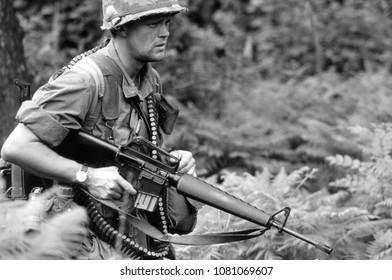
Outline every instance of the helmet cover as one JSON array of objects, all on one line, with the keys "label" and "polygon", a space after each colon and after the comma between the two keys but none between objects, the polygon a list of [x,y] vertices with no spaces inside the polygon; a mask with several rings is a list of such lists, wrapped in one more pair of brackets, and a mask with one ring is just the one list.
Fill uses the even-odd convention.
[{"label": "helmet cover", "polygon": [[103,24],[100,29],[107,30],[112,28],[116,28],[128,22],[134,21],[146,16],[162,14],[171,14],[173,15],[187,10],[187,8],[183,7],[179,4],[178,0],[102,0],[103,20]]}]

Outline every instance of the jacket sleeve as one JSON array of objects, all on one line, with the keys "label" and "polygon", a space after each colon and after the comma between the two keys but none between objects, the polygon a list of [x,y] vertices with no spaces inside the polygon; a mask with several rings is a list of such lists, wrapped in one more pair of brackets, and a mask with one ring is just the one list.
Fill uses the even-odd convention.
[{"label": "jacket sleeve", "polygon": [[196,226],[197,220],[198,209],[191,204],[185,196],[180,195],[174,187],[166,188],[166,202],[168,218],[169,218],[168,231],[171,233],[182,234],[186,234],[192,232]]},{"label": "jacket sleeve", "polygon": [[65,72],[55,80],[50,81],[37,90],[31,101],[24,101],[16,116],[17,120],[25,125],[43,142],[51,147],[56,147],[64,140],[70,130],[76,130],[80,129],[83,121],[89,109],[95,88],[95,83],[91,76],[86,72],[83,74],[73,69]]}]

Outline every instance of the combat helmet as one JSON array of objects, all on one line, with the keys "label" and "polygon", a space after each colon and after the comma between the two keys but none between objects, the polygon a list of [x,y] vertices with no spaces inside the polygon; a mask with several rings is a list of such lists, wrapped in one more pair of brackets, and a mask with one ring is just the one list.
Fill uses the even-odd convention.
[{"label": "combat helmet", "polygon": [[186,8],[181,6],[177,0],[102,0],[103,20],[103,24],[100,28],[104,30],[114,29],[124,24],[141,18],[146,16],[160,14],[176,14],[183,11],[187,10]]}]

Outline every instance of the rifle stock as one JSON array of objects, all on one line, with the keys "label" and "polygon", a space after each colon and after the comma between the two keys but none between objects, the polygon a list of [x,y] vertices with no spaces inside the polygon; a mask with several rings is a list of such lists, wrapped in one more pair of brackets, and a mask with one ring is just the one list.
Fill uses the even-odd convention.
[{"label": "rifle stock", "polygon": [[[280,233],[285,232],[314,246],[318,249],[328,254],[332,253],[332,248],[325,244],[316,242],[296,232],[285,227],[291,209],[287,207],[273,214],[269,214],[260,209],[197,178],[187,174],[177,174],[174,168],[145,155],[126,147],[119,147],[83,131],[79,131],[73,143],[84,149],[98,149],[106,156],[110,155],[114,160],[123,164],[127,165],[139,174],[139,179],[143,179],[148,187],[143,188],[143,183],[140,192],[148,195],[155,186],[154,197],[164,187],[172,186],[176,188],[178,193],[248,221],[269,229],[272,227],[276,228]],[[276,216],[281,213],[285,215],[283,222],[277,219]]]},{"label": "rifle stock", "polygon": [[[27,200],[25,180],[26,175],[24,169],[14,164],[11,164],[11,180],[12,184],[10,198],[17,200]],[[14,83],[19,89],[19,103],[21,104],[25,101],[31,99],[31,94],[30,90],[31,84],[22,81],[18,79],[14,79]]]}]

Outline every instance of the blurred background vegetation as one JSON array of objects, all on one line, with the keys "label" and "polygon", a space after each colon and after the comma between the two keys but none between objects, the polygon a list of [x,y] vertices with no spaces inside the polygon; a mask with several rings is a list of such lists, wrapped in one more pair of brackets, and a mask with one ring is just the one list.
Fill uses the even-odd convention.
[{"label": "blurred background vegetation", "polygon": [[[318,170],[317,176],[307,176],[300,186],[302,198],[323,192],[327,195],[337,194],[335,180],[345,172],[331,167],[327,159],[337,154],[358,159],[361,163],[370,158],[348,128],[355,126],[373,129],[372,125],[391,122],[392,88],[391,70],[392,56],[392,0],[190,0],[181,2],[189,8],[189,13],[177,15],[171,26],[171,36],[166,60],[155,65],[161,75],[166,95],[182,109],[176,131],[167,140],[167,144],[192,151],[197,159],[199,176],[213,178],[214,182],[231,187],[246,171],[248,183],[267,171],[271,175],[268,185],[276,185],[276,176],[301,170],[305,166]],[[23,44],[29,80],[35,89],[46,81],[54,71],[65,65],[75,56],[99,44],[106,36],[101,30],[101,0],[95,0],[39,0],[13,0],[17,18],[24,33]],[[235,251],[205,251],[208,257],[238,256],[252,258],[312,258],[316,255],[295,254],[283,255],[289,246],[277,242],[282,250],[245,253],[243,248],[223,247]],[[327,242],[334,243],[334,234],[340,237],[351,229],[343,226],[347,220],[335,222],[343,227],[333,233],[330,228],[322,230],[320,220],[313,217],[312,224]],[[16,110],[4,106],[0,118],[2,124],[11,123]],[[371,258],[348,250],[331,258]],[[335,211],[344,213],[354,203],[344,204],[340,199]],[[376,202],[366,206],[354,204],[359,209],[375,209]],[[375,235],[361,240],[361,246],[375,240]],[[251,194],[244,186],[239,193],[251,199]],[[185,251],[182,256],[198,258],[193,251]],[[0,138],[3,142],[10,130],[3,130]],[[17,97],[3,94],[3,100]],[[366,221],[376,216],[368,214]],[[284,186],[296,185],[291,181]]]}]

